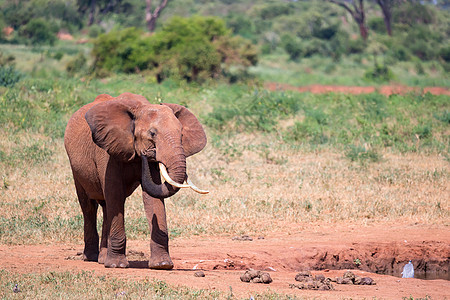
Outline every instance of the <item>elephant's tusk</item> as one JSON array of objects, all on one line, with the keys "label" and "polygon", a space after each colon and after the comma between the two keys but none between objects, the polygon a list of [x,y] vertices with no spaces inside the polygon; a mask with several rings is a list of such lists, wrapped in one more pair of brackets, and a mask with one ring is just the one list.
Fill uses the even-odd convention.
[{"label": "elephant's tusk", "polygon": [[164,164],[160,163],[159,162],[160,173],[166,182],[175,187],[180,188],[189,188],[192,186],[185,184],[181,184],[176,182],[172,179],[170,177]]},{"label": "elephant's tusk", "polygon": [[190,187],[193,190],[198,193],[203,194],[207,194],[210,192],[207,190],[202,190],[197,187],[191,182],[189,178],[188,178],[186,182],[187,182],[187,183]]}]

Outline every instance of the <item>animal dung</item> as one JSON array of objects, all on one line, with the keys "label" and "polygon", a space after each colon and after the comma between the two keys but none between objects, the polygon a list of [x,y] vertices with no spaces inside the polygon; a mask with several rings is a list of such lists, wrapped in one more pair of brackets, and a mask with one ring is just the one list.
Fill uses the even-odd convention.
[{"label": "animal dung", "polygon": [[343,276],[344,277],[337,277],[334,281],[338,284],[344,284],[363,285],[376,285],[375,281],[372,278],[368,277],[361,277],[356,275],[352,272],[350,271],[346,271]]},{"label": "animal dung", "polygon": [[237,241],[253,241],[253,238],[247,235],[244,235],[240,236],[236,236],[232,238],[232,240]]},{"label": "animal dung", "polygon": [[333,279],[320,274],[313,276],[310,271],[302,271],[295,276],[295,280],[299,282],[295,284],[289,284],[290,288],[306,289],[315,290],[333,290],[334,288],[331,282],[335,282],[337,284],[362,285],[374,285],[376,284],[372,278],[368,277],[361,277],[356,275],[350,271],[345,272],[342,277],[338,277]]},{"label": "animal dung", "polygon": [[272,282],[272,279],[269,273],[255,270],[251,269],[250,269],[240,276],[241,281],[246,282],[257,283],[261,283],[268,284]]},{"label": "animal dung", "polygon": [[294,284],[289,284],[290,289],[291,288],[305,289],[314,290],[333,290],[334,288],[332,284],[331,285],[331,280],[330,278],[326,278],[324,275],[320,274],[313,277],[312,273],[309,271],[301,271],[303,272],[299,272],[295,277],[295,280],[299,282],[300,283]]}]

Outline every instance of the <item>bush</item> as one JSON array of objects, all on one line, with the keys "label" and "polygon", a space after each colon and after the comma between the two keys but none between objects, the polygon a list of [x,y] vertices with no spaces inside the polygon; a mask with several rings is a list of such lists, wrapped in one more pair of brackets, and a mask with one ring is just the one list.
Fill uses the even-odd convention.
[{"label": "bush", "polygon": [[375,61],[374,67],[367,70],[364,75],[364,78],[370,81],[379,82],[387,82],[393,79],[395,77],[394,76],[392,72],[388,67],[386,64],[381,65],[376,62]]},{"label": "bush", "polygon": [[51,24],[42,18],[36,18],[38,19],[33,19],[29,21],[26,25],[22,27],[20,31],[20,35],[27,39],[27,43],[34,45],[39,45],[46,44],[53,45],[57,39],[57,35],[58,29],[55,25]]},{"label": "bush", "polygon": [[12,86],[19,81],[20,81],[23,76],[20,72],[15,69],[14,66],[7,66],[3,65],[5,66],[0,66],[0,86],[10,87]]},{"label": "bush", "polygon": [[450,45],[449,45],[442,47],[439,51],[439,57],[445,61],[445,62],[449,63],[450,61]]},{"label": "bush", "polygon": [[292,36],[288,34],[286,34],[282,36],[281,41],[282,46],[288,55],[289,55],[290,59],[295,61],[302,57],[303,51],[300,39]]},{"label": "bush", "polygon": [[188,18],[174,17],[158,32],[150,36],[144,35],[142,31],[132,28],[100,35],[96,40],[92,52],[94,59],[94,69],[97,74],[105,71],[110,71],[131,73],[146,70],[157,77],[158,82],[170,77],[200,82],[210,78],[216,78],[224,74],[230,74],[225,69],[237,66],[245,71],[248,67],[257,63],[257,52],[255,47],[248,41],[241,37],[232,37],[223,20],[215,17],[197,17]]},{"label": "bush", "polygon": [[81,71],[86,67],[86,64],[87,60],[83,53],[80,52],[75,58],[68,62],[66,66],[66,70],[69,74],[73,75],[80,72]]},{"label": "bush", "polygon": [[370,29],[378,33],[386,33],[386,27],[384,21],[382,17],[373,17],[368,20],[367,24]]},{"label": "bush", "polygon": [[101,34],[104,32],[103,28],[100,26],[96,24],[89,26],[88,36],[91,38],[96,38]]}]

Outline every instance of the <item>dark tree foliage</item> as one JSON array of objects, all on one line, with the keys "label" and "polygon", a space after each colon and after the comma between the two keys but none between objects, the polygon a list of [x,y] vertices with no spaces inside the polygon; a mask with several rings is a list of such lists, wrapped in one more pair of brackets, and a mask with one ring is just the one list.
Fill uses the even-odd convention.
[{"label": "dark tree foliage", "polygon": [[57,39],[58,28],[44,19],[42,18],[36,18],[38,19],[33,19],[24,26],[21,27],[20,34],[27,39],[27,43],[34,45],[41,45],[46,44],[53,45]]},{"label": "dark tree foliage", "polygon": [[95,43],[92,53],[94,57],[94,68],[98,75],[104,71],[131,72],[147,71],[155,75],[158,81],[171,77],[192,81],[201,81],[211,78],[217,78],[227,73],[227,66],[237,65],[246,68],[257,63],[257,53],[255,47],[242,38],[231,36],[230,31],[223,20],[218,18],[197,16],[189,18],[173,17],[161,30],[150,36],[144,36],[142,31],[132,28],[119,31],[114,31],[99,36]]}]

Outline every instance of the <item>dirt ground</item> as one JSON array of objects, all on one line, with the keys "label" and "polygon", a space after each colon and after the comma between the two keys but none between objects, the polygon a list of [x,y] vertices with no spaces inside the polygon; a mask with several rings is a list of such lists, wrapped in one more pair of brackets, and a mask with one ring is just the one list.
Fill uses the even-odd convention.
[{"label": "dirt ground", "polygon": [[[416,298],[429,296],[433,299],[450,299],[450,281],[441,279],[432,280],[416,279],[405,279],[393,276],[371,273],[364,270],[392,273],[399,277],[404,264],[411,259],[418,275],[426,270],[429,275],[433,275],[433,271],[449,274],[450,240],[449,228],[442,226],[433,226],[414,224],[380,224],[363,226],[352,224],[341,225],[337,224],[294,225],[283,233],[272,233],[265,236],[251,236],[251,240],[232,237],[208,237],[178,238],[171,241],[171,255],[175,265],[174,269],[167,272],[147,269],[149,250],[148,241],[141,240],[129,241],[127,248],[130,269],[107,269],[97,263],[80,261],[79,257],[83,248],[82,244],[26,245],[12,246],[0,245],[0,266],[13,272],[24,273],[58,271],[92,271],[99,276],[103,275],[129,279],[155,278],[176,286],[180,285],[201,289],[214,289],[230,294],[230,286],[234,296],[248,298],[259,293],[270,292],[323,299],[361,298],[396,299],[412,296]],[[313,275],[322,274],[327,277],[342,276],[345,269],[352,269],[357,276],[374,278],[376,285],[343,285],[333,284],[335,290],[329,291],[302,290],[290,288],[289,284],[296,283],[295,276],[300,270],[311,270]],[[240,276],[248,267],[269,272],[273,280],[270,284],[245,283],[240,281]],[[194,273],[199,270],[204,271],[206,277],[195,277]]]},{"label": "dirt ground", "polygon": [[[82,241],[76,241],[72,244],[31,245],[0,245],[0,267],[18,273],[64,272],[92,271],[99,276],[109,276],[126,279],[160,279],[171,285],[222,291],[228,296],[232,290],[233,295],[240,298],[248,298],[266,292],[272,292],[316,299],[400,299],[404,297],[440,299],[450,299],[450,231],[448,226],[438,225],[381,223],[360,224],[340,222],[336,223],[310,224],[306,223],[286,225],[284,232],[271,232],[264,236],[238,237],[206,237],[178,238],[171,240],[170,249],[175,268],[169,271],[148,270],[149,240],[128,240],[127,252],[130,263],[129,269],[107,269],[97,263],[80,261],[80,254],[83,249]],[[359,276],[373,278],[377,285],[339,285],[333,282],[334,290],[328,291],[290,289],[290,284],[295,284],[295,275],[300,271],[311,270],[313,275],[322,274],[326,277],[334,278],[342,275],[349,269]],[[295,87],[277,84],[266,84],[267,89],[292,89],[316,93],[329,92],[340,92],[357,94],[375,92],[375,87],[344,87],[322,86]],[[268,284],[245,283],[240,281],[240,275],[249,268],[267,271],[274,281]],[[411,259],[418,277],[427,279],[402,279],[400,274],[403,267]],[[385,95],[423,90],[412,88],[387,86],[376,89]],[[445,88],[425,88],[422,92],[450,95],[450,91]],[[195,277],[194,273],[202,269],[206,277]],[[437,275],[445,279],[429,279]]]}]

